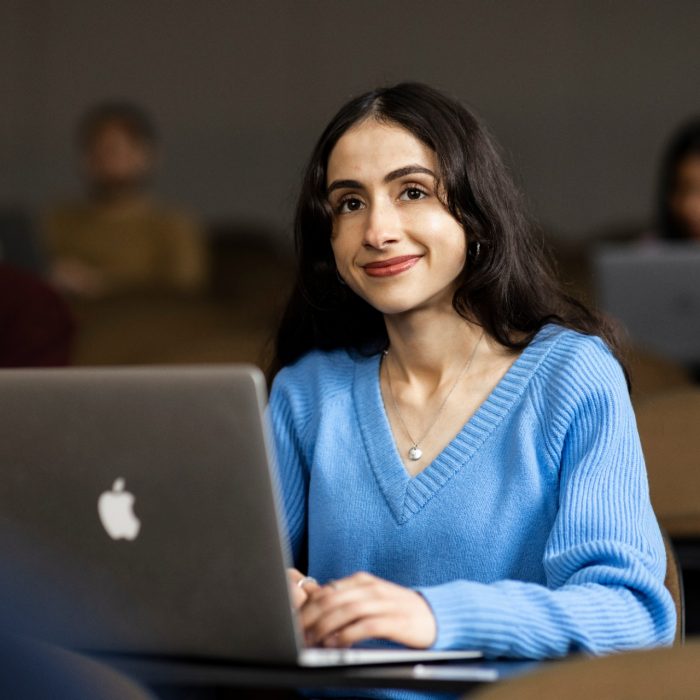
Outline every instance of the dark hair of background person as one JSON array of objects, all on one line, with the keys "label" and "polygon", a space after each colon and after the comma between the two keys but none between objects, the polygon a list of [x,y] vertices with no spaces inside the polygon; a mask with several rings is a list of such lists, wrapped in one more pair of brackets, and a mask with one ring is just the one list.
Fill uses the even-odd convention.
[{"label": "dark hair of background person", "polygon": [[682,161],[691,156],[700,156],[700,117],[695,117],[681,126],[672,137],[662,160],[658,189],[657,210],[657,220],[658,234],[662,239],[679,240],[689,238],[688,234],[672,212],[670,202],[677,186],[677,174],[678,168]]},{"label": "dark hair of background person", "polygon": [[81,150],[89,147],[102,129],[109,124],[119,124],[133,140],[148,146],[155,146],[157,139],[157,133],[153,122],[146,112],[138,106],[127,101],[114,100],[99,103],[89,109],[80,120],[77,130],[77,141]]},{"label": "dark hair of background person", "polygon": [[295,218],[295,240],[298,262],[296,281],[279,327],[268,379],[312,349],[329,350],[342,347],[371,355],[389,346],[382,314],[339,282],[331,246],[332,212],[327,200],[327,164],[331,152],[343,133],[368,117],[403,127],[437,154],[440,188],[444,191],[445,205],[468,234],[468,255],[453,298],[454,309],[465,319],[478,324],[502,345],[515,350],[525,348],[543,325],[552,322],[588,334],[600,335],[615,352],[619,345],[613,330],[602,318],[562,290],[545,251],[542,237],[528,220],[520,194],[511,179],[489,134],[470,111],[435,89],[419,83],[403,83],[393,87],[377,89],[353,99],[340,109],[322,134],[312,154],[303,181]]}]

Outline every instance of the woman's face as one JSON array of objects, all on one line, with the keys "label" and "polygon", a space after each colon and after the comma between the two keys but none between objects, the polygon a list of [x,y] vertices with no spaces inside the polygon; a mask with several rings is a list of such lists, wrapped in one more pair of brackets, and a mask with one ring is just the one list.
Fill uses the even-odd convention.
[{"label": "woman's face", "polygon": [[436,153],[399,125],[382,123],[371,118],[352,127],[339,139],[329,158],[327,172],[328,199],[333,211],[332,247],[339,275],[353,291],[382,313],[397,314],[433,306],[450,308],[457,278],[464,266],[466,258],[466,236],[462,227],[444,205],[437,181],[438,171]]},{"label": "woman's face", "polygon": [[676,173],[675,188],[669,202],[672,214],[682,230],[686,233],[689,238],[700,240],[700,155],[689,155],[679,163]]}]

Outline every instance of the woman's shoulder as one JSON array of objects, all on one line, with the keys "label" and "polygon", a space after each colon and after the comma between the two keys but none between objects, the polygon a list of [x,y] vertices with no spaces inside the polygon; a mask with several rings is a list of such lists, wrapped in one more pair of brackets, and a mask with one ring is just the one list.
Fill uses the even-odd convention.
[{"label": "woman's shoulder", "polygon": [[540,368],[540,374],[549,393],[554,392],[567,396],[613,391],[628,394],[627,385],[622,367],[612,351],[602,338],[553,324],[542,328],[530,345],[535,349],[539,349],[543,356]]},{"label": "woman's shoulder", "polygon": [[601,337],[575,330],[553,323],[543,326],[533,339],[531,345],[547,345],[554,349],[559,349],[559,354],[554,356],[563,360],[568,357],[591,354],[600,357],[605,356],[614,357],[608,346]]},{"label": "woman's shoulder", "polygon": [[292,364],[285,367],[278,373],[273,382],[272,390],[289,392],[297,394],[319,394],[326,398],[333,394],[347,389],[353,378],[357,365],[370,359],[344,349],[338,349],[326,351],[316,349],[308,352]]}]

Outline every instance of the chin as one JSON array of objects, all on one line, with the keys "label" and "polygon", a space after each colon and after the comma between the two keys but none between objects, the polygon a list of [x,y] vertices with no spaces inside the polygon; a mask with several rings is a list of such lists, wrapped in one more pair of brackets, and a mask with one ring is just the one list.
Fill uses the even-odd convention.
[{"label": "chin", "polygon": [[412,309],[414,305],[406,296],[398,293],[392,294],[368,294],[363,290],[351,287],[354,293],[376,310],[384,315],[391,315],[404,313]]},{"label": "chin", "polygon": [[416,301],[408,300],[404,297],[403,298],[394,300],[373,300],[365,299],[372,307],[385,316],[399,316],[411,312],[417,311],[428,306],[425,300]]},{"label": "chin", "polygon": [[453,310],[452,303],[455,290],[440,290],[433,293],[412,295],[395,290],[395,293],[377,294],[364,294],[355,290],[355,292],[376,310],[386,316],[397,316],[411,312],[416,312],[429,309],[438,310],[446,309]]},{"label": "chin", "polygon": [[397,305],[374,305],[372,306],[384,316],[399,316],[414,310],[416,308],[405,304]]}]

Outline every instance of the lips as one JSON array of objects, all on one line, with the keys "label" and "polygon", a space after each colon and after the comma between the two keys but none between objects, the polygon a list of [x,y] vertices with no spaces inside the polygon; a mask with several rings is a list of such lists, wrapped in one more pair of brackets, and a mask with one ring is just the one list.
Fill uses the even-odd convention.
[{"label": "lips", "polygon": [[400,274],[410,269],[419,261],[422,256],[418,255],[404,255],[385,260],[365,264],[363,268],[368,275],[374,277],[386,277]]}]

